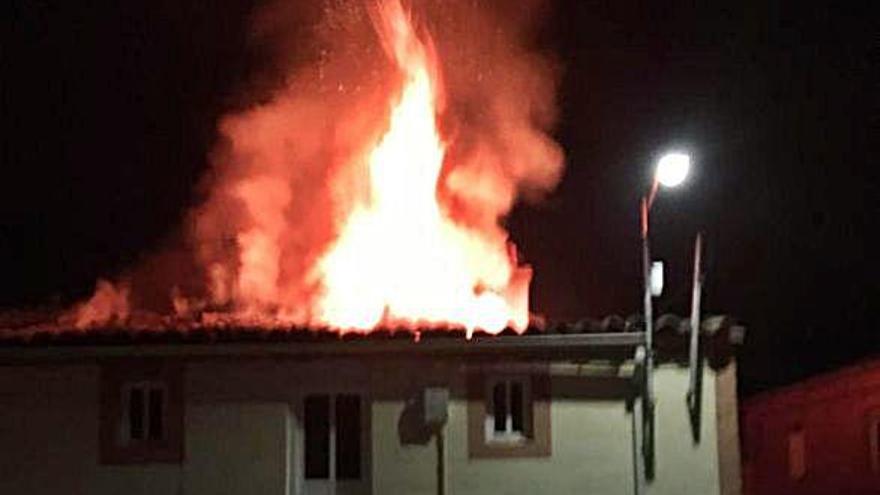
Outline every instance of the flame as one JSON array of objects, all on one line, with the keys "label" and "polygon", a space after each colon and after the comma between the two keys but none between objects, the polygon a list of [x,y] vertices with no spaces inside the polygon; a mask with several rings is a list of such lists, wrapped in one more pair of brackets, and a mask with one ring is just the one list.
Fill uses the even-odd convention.
[{"label": "flame", "polygon": [[[316,56],[297,65],[282,67],[285,82],[247,108],[224,116],[219,123],[220,142],[211,157],[212,170],[206,177],[205,201],[191,212],[186,252],[157,258],[113,284],[100,282],[92,299],[72,308],[65,318],[81,329],[115,322],[131,324],[157,314],[176,325],[258,325],[269,329],[294,325],[321,325],[342,331],[369,331],[379,326],[419,328],[448,326],[497,333],[508,326],[522,332],[529,324],[530,267],[520,264],[501,222],[520,198],[539,198],[559,182],[563,153],[548,131],[555,118],[553,66],[528,46],[528,28],[535,15],[498,15],[506,5],[462,2],[407,2],[400,0],[348,0],[328,3],[319,27],[313,30]],[[291,0],[271,3],[255,27],[269,39],[288,28],[286,10],[300,7]],[[429,20],[437,45],[426,28]]]},{"label": "flame", "polygon": [[129,288],[125,285],[116,286],[108,281],[99,279],[96,284],[96,290],[91,298],[78,306],[71,312],[62,316],[62,320],[72,320],[73,326],[80,329],[88,328],[94,325],[105,325],[115,320],[121,322],[126,321],[130,314],[129,295]]},{"label": "flame", "polygon": [[518,269],[515,260],[504,244],[492,244],[478,234],[452,221],[438,202],[438,184],[447,148],[437,126],[441,80],[431,44],[420,40],[408,15],[397,1],[382,3],[378,25],[386,47],[400,74],[402,86],[390,109],[388,129],[363,161],[369,175],[369,193],[365,202],[356,206],[346,222],[338,239],[315,266],[324,287],[318,306],[318,320],[337,328],[368,330],[380,324],[396,322],[463,325],[470,332],[477,328],[496,334],[509,325],[523,330],[528,321],[527,299],[523,297],[505,297],[515,273],[521,280],[526,269]]}]

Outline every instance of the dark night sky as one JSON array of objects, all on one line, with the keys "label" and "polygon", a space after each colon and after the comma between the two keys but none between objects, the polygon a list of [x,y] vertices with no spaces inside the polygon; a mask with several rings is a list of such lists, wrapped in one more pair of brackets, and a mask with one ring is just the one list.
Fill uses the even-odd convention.
[{"label": "dark night sky", "polygon": [[[871,221],[878,214],[876,155],[869,155],[871,112],[877,108],[875,50],[868,4],[746,1],[716,2],[571,1],[558,1],[542,37],[543,47],[557,56],[565,68],[560,97],[562,113],[557,135],[568,156],[563,184],[542,205],[517,208],[508,225],[534,270],[533,309],[558,319],[636,312],[639,304],[638,198],[648,184],[651,164],[665,147],[686,145],[693,153],[696,171],[685,188],[660,195],[653,212],[654,255],[667,263],[667,292],[658,302],[660,310],[688,311],[690,249],[695,231],[704,230],[708,244],[706,310],[734,314],[749,327],[748,340],[740,355],[741,380],[746,394],[880,351],[880,330],[868,319],[878,300],[877,257],[867,253]],[[7,2],[3,7],[2,174],[0,181],[0,307],[21,306],[57,299],[67,302],[90,293],[96,276],[111,276],[157,247],[198,199],[194,186],[205,170],[218,116],[240,104],[239,94],[260,61],[246,43],[246,22],[255,2],[136,1],[116,2],[30,1]]]}]

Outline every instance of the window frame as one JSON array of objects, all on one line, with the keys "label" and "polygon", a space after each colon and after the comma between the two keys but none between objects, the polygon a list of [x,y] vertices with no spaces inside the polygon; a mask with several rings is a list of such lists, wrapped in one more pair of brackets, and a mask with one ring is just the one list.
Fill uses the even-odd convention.
[{"label": "window frame", "polygon": [[[166,427],[168,416],[168,387],[164,382],[153,380],[126,381],[122,386],[120,399],[122,416],[119,435],[120,441],[128,445],[161,441],[167,437]],[[133,438],[131,432],[131,392],[136,389],[143,391],[144,402],[141,415],[143,432],[142,438]],[[151,409],[152,401],[152,392],[158,390],[162,392],[161,417],[162,428],[161,435],[156,438],[151,437],[153,429]]]},{"label": "window frame", "polygon": [[[520,375],[504,375],[499,374],[489,376],[485,381],[485,390],[484,395],[486,403],[484,421],[485,443],[515,444],[527,443],[533,434],[533,427],[532,423],[534,407],[531,390],[531,381],[528,376]],[[498,430],[495,398],[495,386],[504,385],[505,413],[505,424],[503,430]],[[513,424],[514,414],[512,401],[514,384],[519,384],[521,388],[521,403],[517,405],[521,410],[522,426],[521,430],[516,430]]]},{"label": "window frame", "polygon": [[[508,366],[477,369],[468,372],[468,403],[467,407],[468,435],[468,453],[470,458],[493,458],[546,457],[551,455],[550,393],[550,378],[545,366],[512,368]],[[494,386],[503,382],[509,383],[518,382],[523,384],[523,433],[512,432],[506,425],[503,433],[497,435],[494,429],[495,424],[493,396]],[[510,421],[512,416],[511,412],[507,410],[505,422]],[[509,400],[511,387],[506,388],[506,396]]]},{"label": "window frame", "polygon": [[[100,362],[100,375],[101,387],[99,411],[99,463],[105,465],[117,465],[151,463],[181,463],[184,458],[184,448],[182,364],[171,360],[153,359],[113,359]],[[142,429],[142,438],[132,438],[130,410],[131,390],[143,390]],[[150,402],[151,391],[162,390],[161,435],[157,438],[150,438],[151,419]]]}]

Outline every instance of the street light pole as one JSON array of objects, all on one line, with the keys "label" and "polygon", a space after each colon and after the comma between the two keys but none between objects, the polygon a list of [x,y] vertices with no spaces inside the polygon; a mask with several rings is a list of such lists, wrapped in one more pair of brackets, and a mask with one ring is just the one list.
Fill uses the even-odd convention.
[{"label": "street light pole", "polygon": [[[642,198],[641,207],[641,219],[642,227],[641,232],[643,275],[643,296],[645,327],[645,339],[647,350],[646,363],[650,366],[653,361],[653,321],[651,283],[650,278],[651,262],[649,240],[649,207],[648,198]],[[652,401],[651,387],[649,382],[647,389],[649,393],[647,398]]]},{"label": "street light pole", "polygon": [[654,419],[653,368],[654,364],[653,331],[653,316],[651,282],[651,261],[649,235],[650,229],[650,220],[649,213],[658,188],[658,182],[655,177],[648,195],[642,197],[641,204],[641,229],[644,319],[645,343],[644,408],[643,420],[644,424],[644,438],[642,446],[644,461],[645,474],[647,479],[653,479]]},{"label": "street light pole", "polygon": [[[650,368],[653,363],[653,328],[652,305],[651,276],[651,263],[649,239],[649,212],[657,192],[659,183],[655,177],[648,194],[641,199],[641,231],[642,253],[643,275],[643,297],[645,321],[645,340],[647,348],[646,365]],[[650,382],[647,386],[649,404],[653,407],[653,392]]]},{"label": "street light pole", "polygon": [[[668,153],[659,159],[648,194],[642,197],[640,206],[641,228],[644,323],[645,338],[643,384],[641,450],[644,472],[637,475],[636,492],[640,494],[644,492],[644,481],[654,479],[655,405],[653,383],[654,359],[653,334],[653,318],[651,277],[650,232],[650,210],[660,185],[667,187],[675,187],[681,184],[688,175],[690,167],[690,157],[684,153]],[[638,412],[637,406],[634,412]]]}]

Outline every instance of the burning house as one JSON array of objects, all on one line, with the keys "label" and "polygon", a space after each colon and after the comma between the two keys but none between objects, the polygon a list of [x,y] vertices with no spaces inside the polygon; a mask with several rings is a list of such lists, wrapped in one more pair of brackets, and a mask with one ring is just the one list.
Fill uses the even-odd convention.
[{"label": "burning house", "polygon": [[[657,366],[649,375],[644,368],[644,334],[618,318],[492,336],[481,331],[468,340],[463,329],[434,329],[417,335],[405,329],[380,329],[368,334],[340,334],[304,329],[213,328],[163,331],[118,329],[35,333],[27,339],[4,334],[0,356],[2,472],[0,484],[3,493],[212,493],[216,494],[427,493],[740,493],[735,372],[729,340],[737,334],[727,318],[706,319],[702,332],[706,366],[700,367],[701,386],[697,410],[689,408],[686,338],[678,319],[667,315],[657,322]],[[644,384],[651,379],[656,403],[649,423],[644,405]]]},{"label": "burning house", "polygon": [[[699,327],[670,314],[657,319],[649,339],[639,316],[554,325],[529,313],[530,267],[522,263],[501,222],[517,200],[541,198],[561,177],[562,153],[547,131],[553,123],[554,64],[529,49],[525,41],[537,2],[525,2],[521,10],[427,2],[411,5],[388,0],[366,4],[352,1],[328,2],[321,22],[311,30],[318,47],[306,63],[286,68],[271,95],[223,119],[203,202],[190,214],[186,253],[98,284],[93,296],[52,321],[4,329],[0,335],[1,493],[333,493],[739,493],[734,345],[743,331],[726,316],[705,319]],[[290,9],[282,1],[256,17],[256,34],[286,47],[282,25]],[[690,336],[701,343],[689,357]]]}]

